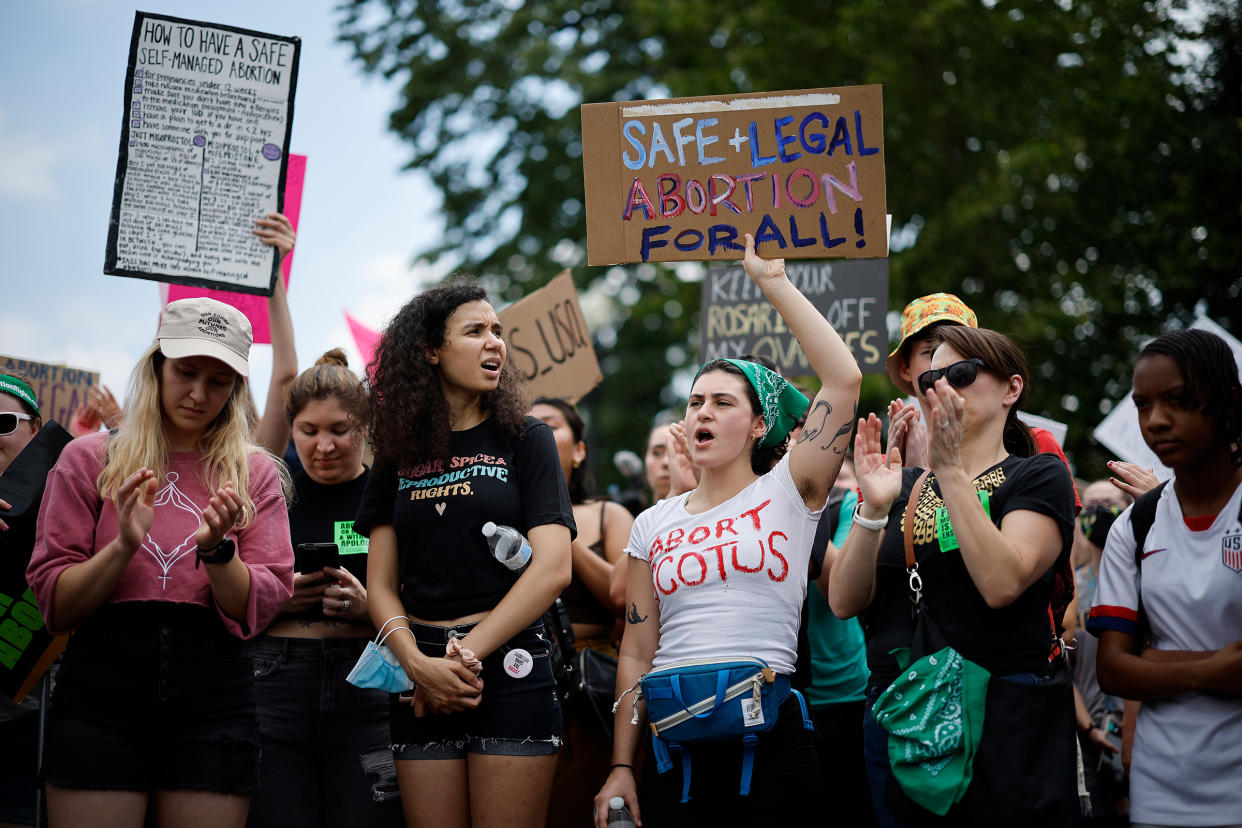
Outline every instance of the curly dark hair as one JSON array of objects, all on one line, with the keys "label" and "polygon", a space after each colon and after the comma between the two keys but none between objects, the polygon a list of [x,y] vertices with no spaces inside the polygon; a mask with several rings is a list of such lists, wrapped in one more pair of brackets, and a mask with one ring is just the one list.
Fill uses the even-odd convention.
[{"label": "curly dark hair", "polygon": [[[787,435],[784,440],[776,445],[768,447],[761,447],[758,440],[752,450],[750,460],[753,473],[763,475],[772,470],[788,449],[790,440]],[[757,393],[744,372],[733,364],[722,359],[708,361],[699,371],[699,376],[715,371],[722,371],[736,376],[743,380],[752,414],[763,416],[763,409]]]},{"label": "curly dark hair", "polygon": [[1204,415],[1214,419],[1215,437],[1228,448],[1230,462],[1235,466],[1242,466],[1242,384],[1239,380],[1237,363],[1229,346],[1222,338],[1210,332],[1197,329],[1186,329],[1165,334],[1147,344],[1140,352],[1138,360],[1161,354],[1172,359],[1183,376],[1185,391],[1183,403],[1188,410],[1203,409]]},{"label": "curly dark hair", "polygon": [[[441,347],[445,343],[447,320],[460,306],[473,301],[489,301],[486,292],[472,277],[457,275],[413,297],[396,314],[383,333],[368,369],[371,379],[369,394],[372,413],[374,450],[377,458],[404,468],[434,460],[448,461],[451,447],[452,416],[442,391],[439,369],[425,358],[427,350]],[[522,427],[528,408],[525,381],[506,359],[497,388],[483,396],[482,405],[494,423],[520,440]]]}]

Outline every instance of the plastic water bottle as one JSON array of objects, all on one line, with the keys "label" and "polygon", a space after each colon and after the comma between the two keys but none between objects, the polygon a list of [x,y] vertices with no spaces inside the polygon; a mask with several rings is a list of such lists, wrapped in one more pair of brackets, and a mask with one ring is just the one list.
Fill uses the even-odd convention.
[{"label": "plastic water bottle", "polygon": [[525,567],[530,560],[532,553],[531,547],[522,534],[512,527],[496,524],[490,521],[483,525],[482,532],[493,556],[511,570],[518,571]]},{"label": "plastic water bottle", "polygon": [[623,797],[613,797],[609,802],[609,811],[607,823],[607,828],[636,828],[636,824],[632,815],[626,806]]}]

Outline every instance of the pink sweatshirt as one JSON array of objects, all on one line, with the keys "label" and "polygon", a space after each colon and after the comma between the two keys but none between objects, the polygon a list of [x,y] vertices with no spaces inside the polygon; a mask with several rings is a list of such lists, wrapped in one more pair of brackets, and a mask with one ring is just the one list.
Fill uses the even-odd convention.
[{"label": "pink sweatshirt", "polygon": [[[224,614],[215,603],[204,567],[195,568],[196,550],[194,536],[211,493],[199,477],[200,455],[191,451],[170,454],[166,478],[157,492],[152,527],[107,600],[111,603],[143,601],[166,601],[216,607],[228,631],[243,640],[254,637],[272,621],[292,594],[293,558],[286,505],[275,465],[263,454],[251,455],[249,492],[257,512],[249,527],[227,533],[236,542],[237,554],[250,571],[250,589],[244,626]],[[106,450],[106,431],[73,440],[66,446],[48,477],[39,515],[35,547],[26,575],[45,618],[49,618],[55,586],[61,574],[68,568],[88,559],[118,536],[118,516],[111,500],[102,503],[96,484]]]}]

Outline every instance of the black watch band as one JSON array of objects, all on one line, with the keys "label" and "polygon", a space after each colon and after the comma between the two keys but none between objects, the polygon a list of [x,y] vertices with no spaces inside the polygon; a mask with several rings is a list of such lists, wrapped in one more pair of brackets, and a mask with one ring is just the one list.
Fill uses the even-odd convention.
[{"label": "black watch band", "polygon": [[232,560],[236,552],[235,542],[226,536],[215,547],[205,550],[199,546],[196,551],[195,569],[197,569],[200,563],[212,565],[225,564]]}]

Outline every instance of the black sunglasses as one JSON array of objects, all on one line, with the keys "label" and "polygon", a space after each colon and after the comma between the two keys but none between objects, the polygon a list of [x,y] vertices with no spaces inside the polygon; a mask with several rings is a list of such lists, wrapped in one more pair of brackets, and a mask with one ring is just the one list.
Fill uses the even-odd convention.
[{"label": "black sunglasses", "polygon": [[943,368],[926,371],[917,376],[917,384],[920,392],[923,396],[942,377],[946,379],[952,387],[960,389],[969,386],[975,381],[979,368],[989,368],[980,358],[970,358],[949,365]]},{"label": "black sunglasses", "polygon": [[22,413],[8,412],[0,412],[0,436],[6,436],[15,432],[18,426],[19,421],[25,420],[27,421],[35,419],[30,415]]}]

